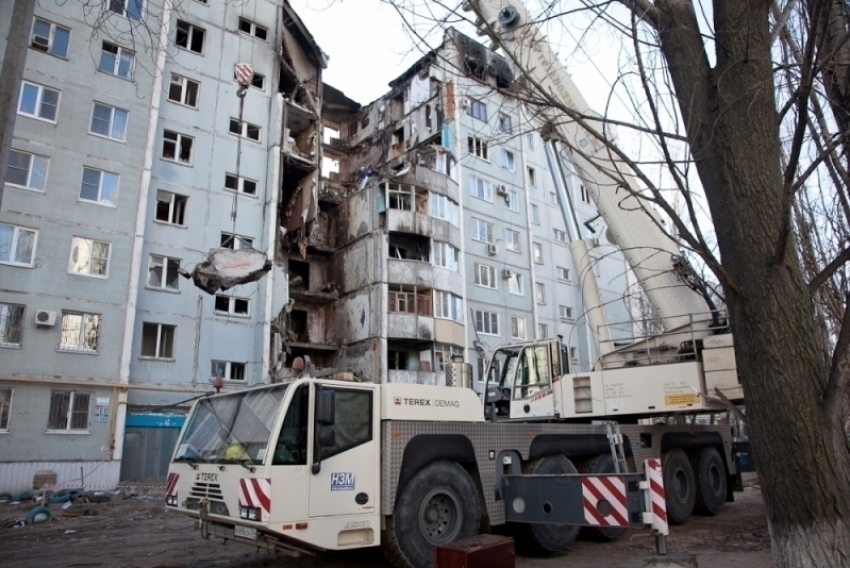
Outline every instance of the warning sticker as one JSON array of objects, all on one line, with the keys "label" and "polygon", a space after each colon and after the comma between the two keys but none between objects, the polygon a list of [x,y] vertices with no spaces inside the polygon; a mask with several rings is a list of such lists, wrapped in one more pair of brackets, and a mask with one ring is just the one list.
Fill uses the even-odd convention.
[{"label": "warning sticker", "polygon": [[699,403],[699,395],[696,393],[680,393],[678,394],[669,394],[665,395],[665,405],[670,406],[694,405]]}]

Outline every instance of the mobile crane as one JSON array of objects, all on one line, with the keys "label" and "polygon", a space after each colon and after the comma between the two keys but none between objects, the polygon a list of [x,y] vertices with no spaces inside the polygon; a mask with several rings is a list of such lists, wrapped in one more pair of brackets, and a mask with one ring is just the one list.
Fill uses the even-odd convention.
[{"label": "mobile crane", "polygon": [[[667,334],[613,350],[600,343],[600,359],[590,373],[573,373],[559,339],[517,344],[496,350],[486,368],[497,380],[482,402],[472,389],[464,387],[462,363],[452,363],[447,380],[458,387],[356,382],[344,371],[202,398],[196,402],[184,426],[170,466],[166,484],[166,504],[170,509],[198,518],[203,537],[219,537],[292,554],[380,545],[387,559],[398,568],[431,568],[434,547],[501,527],[515,536],[520,550],[542,553],[568,549],[581,525],[594,527],[600,537],[615,537],[627,527],[649,524],[663,535],[667,522],[682,523],[696,510],[716,515],[740,483],[728,425],[645,424],[647,417],[722,410],[709,394],[716,387],[733,400],[741,399],[729,338],[701,298],[682,281],[689,280],[672,241],[660,232],[645,231],[649,219],[638,199],[614,192],[587,156],[572,154],[573,161],[665,320]],[[499,38],[501,47],[539,83],[578,109],[588,108],[523,8],[503,0],[470,1],[484,31]],[[653,500],[646,477],[660,473],[666,487],[666,517],[653,516]],[[560,135],[583,147],[597,144],[576,123],[560,120]],[[578,238],[572,252],[579,266],[588,261]],[[616,416],[621,425],[593,423]],[[585,487],[599,482],[590,498]],[[620,205],[634,198],[634,207]],[[592,290],[585,301],[593,306]]]}]

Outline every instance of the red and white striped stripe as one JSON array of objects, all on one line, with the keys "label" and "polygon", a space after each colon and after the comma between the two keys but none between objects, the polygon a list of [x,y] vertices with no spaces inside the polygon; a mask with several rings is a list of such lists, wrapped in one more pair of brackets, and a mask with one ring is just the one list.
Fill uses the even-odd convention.
[{"label": "red and white striped stripe", "polygon": [[261,509],[263,522],[267,520],[270,510],[271,494],[270,479],[242,478],[239,482],[239,502],[241,506],[248,507],[253,507]]},{"label": "red and white striped stripe", "polygon": [[666,501],[661,460],[656,458],[652,458],[645,461],[645,471],[649,487],[646,493],[646,507],[652,514],[651,526],[656,533],[665,535],[669,534],[669,529],[666,511]]},{"label": "red and white striped stripe", "polygon": [[173,473],[168,473],[166,483],[166,496],[176,496],[178,487],[179,474]]},{"label": "red and white striped stripe", "polygon": [[616,526],[629,527],[629,519],[625,478],[621,476],[606,475],[602,476],[588,476],[582,478],[582,488],[585,520],[587,525],[596,526]]}]

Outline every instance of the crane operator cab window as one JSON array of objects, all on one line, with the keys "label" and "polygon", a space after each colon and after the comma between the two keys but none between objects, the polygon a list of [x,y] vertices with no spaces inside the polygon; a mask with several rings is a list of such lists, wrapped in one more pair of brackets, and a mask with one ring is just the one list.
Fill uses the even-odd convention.
[{"label": "crane operator cab window", "polygon": [[546,345],[524,347],[516,364],[516,374],[514,380],[514,393],[513,397],[515,400],[529,398],[549,388],[551,384],[551,378],[549,360],[549,353]]},{"label": "crane operator cab window", "polygon": [[279,435],[274,454],[273,465],[305,465],[307,461],[308,427],[309,413],[308,409],[309,389],[308,385],[301,385],[294,393],[288,409]]}]

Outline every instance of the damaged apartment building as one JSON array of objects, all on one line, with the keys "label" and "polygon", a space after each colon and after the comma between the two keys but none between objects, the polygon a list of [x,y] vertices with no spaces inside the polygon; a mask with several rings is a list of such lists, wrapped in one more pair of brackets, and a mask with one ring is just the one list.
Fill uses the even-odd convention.
[{"label": "damaged apartment building", "polygon": [[[587,367],[596,355],[584,321],[578,275],[569,255],[566,228],[547,160],[545,143],[514,94],[514,73],[503,58],[455,30],[449,30],[441,47],[423,57],[391,84],[388,94],[363,107],[329,85],[323,87],[321,140],[305,146],[298,126],[289,134],[291,176],[284,175],[281,208],[281,254],[287,257],[290,302],[278,317],[273,347],[281,380],[297,356],[314,368],[346,368],[371,381],[446,384],[451,362],[470,363],[479,390],[485,354],[506,343],[562,335],[574,365]],[[627,322],[629,313],[623,297],[626,286],[624,258],[603,238],[595,238],[591,262],[612,322]],[[601,236],[606,230],[577,178],[569,178],[566,185],[577,216]],[[299,166],[300,153],[320,141],[320,183]],[[628,323],[612,329],[613,336],[629,334]]]}]

